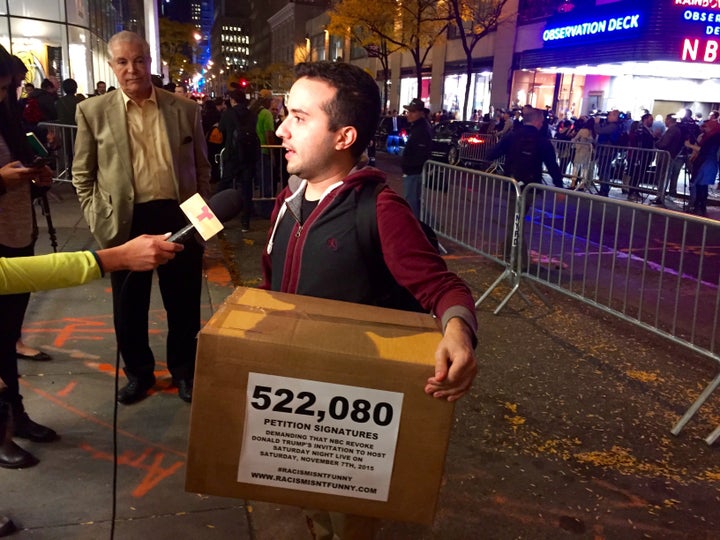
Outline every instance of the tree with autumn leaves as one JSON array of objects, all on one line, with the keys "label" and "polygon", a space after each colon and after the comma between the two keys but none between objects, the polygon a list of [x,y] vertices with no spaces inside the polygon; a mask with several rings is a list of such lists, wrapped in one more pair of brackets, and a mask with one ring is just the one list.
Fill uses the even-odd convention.
[{"label": "tree with autumn leaves", "polygon": [[[161,60],[167,65],[169,80],[176,81],[192,78],[202,67],[192,63],[192,49],[196,45],[194,36],[198,31],[194,25],[189,23],[182,23],[166,18],[159,18]],[[162,66],[156,67],[162,69]]]},{"label": "tree with autumn leaves", "polygon": [[387,75],[389,71],[388,56],[394,52],[399,51],[409,52],[415,65],[417,81],[418,97],[422,86],[422,67],[433,45],[445,39],[449,18],[446,1],[440,0],[374,0],[370,3],[366,0],[341,0],[335,3],[330,13],[329,31],[343,35],[348,33],[366,49],[379,58]]},{"label": "tree with autumn leaves", "polygon": [[329,32],[349,36],[368,51],[369,55],[379,58],[384,74],[385,98],[387,98],[387,81],[389,77],[389,55],[399,51],[409,53],[414,63],[419,98],[422,86],[422,68],[433,46],[446,40],[448,28],[453,25],[457,28],[467,59],[467,80],[464,115],[466,119],[471,80],[472,53],[475,46],[483,37],[496,29],[501,19],[501,13],[508,0],[375,0],[371,2],[364,0],[337,0],[330,13]]}]

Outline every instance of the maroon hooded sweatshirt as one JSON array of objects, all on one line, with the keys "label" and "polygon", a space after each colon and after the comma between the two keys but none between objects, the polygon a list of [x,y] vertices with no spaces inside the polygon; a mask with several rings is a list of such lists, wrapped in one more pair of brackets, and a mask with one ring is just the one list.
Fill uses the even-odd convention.
[{"label": "maroon hooded sweatshirt", "polygon": [[[263,289],[373,305],[381,305],[370,276],[373,267],[364,256],[357,233],[357,195],[363,185],[385,182],[385,174],[372,167],[354,168],[345,179],[328,188],[313,211],[300,223],[300,213],[306,182],[294,176],[290,178],[288,186],[278,195],[271,219],[271,227],[263,259]],[[384,261],[395,280],[415,297],[426,311],[440,318],[444,329],[450,317],[461,317],[475,333],[477,329],[474,303],[470,290],[463,280],[448,270],[447,266],[430,242],[404,199],[390,189],[383,189],[377,196],[378,231]]]}]

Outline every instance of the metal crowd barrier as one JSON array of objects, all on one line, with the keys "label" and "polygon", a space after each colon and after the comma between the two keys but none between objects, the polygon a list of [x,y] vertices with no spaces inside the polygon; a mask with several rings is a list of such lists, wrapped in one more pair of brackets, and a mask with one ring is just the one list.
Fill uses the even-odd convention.
[{"label": "metal crowd barrier", "polygon": [[259,172],[256,182],[258,199],[272,199],[273,201],[282,188],[286,185],[288,176],[286,170],[286,164],[284,158],[284,151],[281,145],[262,145],[263,151],[268,150],[262,157],[266,162]]},{"label": "metal crowd barrier", "polygon": [[[720,222],[654,207],[626,202],[540,184],[527,185],[518,198],[519,186],[511,179],[429,161],[424,170],[423,218],[438,230],[438,234],[502,264],[503,272],[475,304],[480,304],[504,278],[510,282],[511,290],[494,312],[499,312],[516,291],[522,298],[522,285],[542,284],[656,334],[720,363],[720,337],[717,332],[720,319],[720,266],[716,262],[720,256]],[[671,430],[676,436],[720,384],[719,374],[706,388]],[[720,426],[705,441],[712,445],[720,436]]]},{"label": "metal crowd barrier", "polygon": [[[650,195],[659,195],[668,184],[667,180],[670,173],[671,157],[668,151],[609,145],[595,145],[564,140],[550,139],[556,151],[557,160],[563,174],[572,181],[572,185],[590,192],[598,192],[595,183],[606,184],[610,187],[619,187],[632,198],[643,199]],[[575,159],[578,154],[583,157]]]},{"label": "metal crowd barrier", "polygon": [[496,133],[482,134],[473,134],[464,134],[458,142],[459,152],[459,163],[464,164],[489,164],[490,162],[487,158],[489,151],[498,143],[498,137]]},{"label": "metal crowd barrier", "polygon": [[513,179],[475,170],[467,169],[433,161],[427,161],[423,170],[423,188],[421,212],[421,220],[430,225],[439,237],[449,239],[503,266],[504,270],[476,304],[481,303],[503,279],[509,281],[516,291],[519,286],[515,277],[515,260],[519,214],[517,204],[520,194],[519,184]]},{"label": "metal crowd barrier", "polygon": [[54,173],[53,180],[60,182],[72,182],[72,176],[71,170],[74,151],[74,146],[77,129],[75,125],[62,124],[49,122],[42,122],[38,124],[37,130],[40,135],[39,137],[43,142],[51,157],[51,161],[50,165]]},{"label": "metal crowd barrier", "polygon": [[505,185],[517,186],[514,180],[486,173],[432,161],[427,161],[423,170],[423,184],[421,220],[430,225],[440,237],[447,238],[472,250],[499,264],[505,264],[510,261],[511,251],[505,245],[507,226],[507,208],[515,205],[510,196],[510,191]]},{"label": "metal crowd barrier", "polygon": [[[51,158],[51,167],[54,172],[54,181],[68,182],[72,180],[71,170],[77,126],[48,122],[38,123],[38,128]],[[273,200],[287,182],[287,176],[284,161],[284,152],[281,145],[262,145],[263,154],[256,170],[255,191],[255,200]],[[222,167],[221,153],[208,158],[212,161],[215,160]]]},{"label": "metal crowd barrier", "polygon": [[[253,200],[274,200],[278,193],[287,183],[287,175],[285,166],[282,146],[278,145],[261,145],[261,150],[267,150],[267,154],[264,151],[256,165],[254,185],[254,193]],[[219,166],[220,176],[222,178],[224,166],[223,161],[224,148],[217,155],[209,156],[210,162],[214,161]]]}]

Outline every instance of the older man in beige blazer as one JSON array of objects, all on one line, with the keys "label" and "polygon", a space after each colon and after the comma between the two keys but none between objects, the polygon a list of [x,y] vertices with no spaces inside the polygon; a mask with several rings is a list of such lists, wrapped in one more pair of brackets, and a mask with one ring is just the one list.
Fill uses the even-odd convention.
[{"label": "older man in beige blazer", "polygon": [[[108,43],[109,63],[118,80],[120,89],[78,104],[76,116],[78,127],[73,165],[73,179],[84,215],[97,242],[104,248],[115,246],[141,234],[161,234],[182,228],[187,222],[178,205],[197,192],[206,198],[209,190],[210,167],[197,104],[152,86],[149,47],[143,38],[133,32],[123,31],[113,36]],[[159,284],[168,323],[166,362],[181,399],[191,402],[197,332],[200,327],[200,298],[202,274],[202,245],[192,239],[171,263],[158,269]],[[118,402],[130,404],[145,398],[155,383],[153,353],[149,346],[148,319],[152,272],[137,273],[115,272],[110,275],[113,292],[115,330],[129,383],[118,393]]]}]

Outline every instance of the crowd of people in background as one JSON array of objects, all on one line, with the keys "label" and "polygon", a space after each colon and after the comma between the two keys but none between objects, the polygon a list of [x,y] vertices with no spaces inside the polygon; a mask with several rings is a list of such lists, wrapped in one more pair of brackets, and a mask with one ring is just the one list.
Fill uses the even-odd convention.
[{"label": "crowd of people in background", "polygon": [[[705,118],[687,108],[682,115],[653,116],[647,109],[638,119],[616,110],[605,112],[596,111],[582,116],[556,115],[546,106],[542,133],[547,137],[574,143],[558,149],[558,160],[562,172],[570,177],[572,188],[590,186],[596,172],[599,182],[599,195],[608,196],[610,189],[611,146],[665,150],[671,155],[667,185],[659,193],[654,202],[664,204],[666,197],[678,197],[678,179],[684,170],[688,177],[690,212],[705,216],[709,187],[717,181],[718,167],[717,151],[720,147],[720,112],[714,110]],[[281,177],[287,182],[282,160],[271,158],[267,148],[262,148],[251,165],[252,174],[239,177],[231,171],[249,169],[234,166],[228,141],[223,142],[219,128],[223,116],[236,118],[238,102],[253,115],[260,145],[271,145],[279,143],[274,133],[287,114],[283,97],[273,95],[271,90],[263,89],[251,100],[237,84],[225,95],[213,98],[192,92],[182,83],[164,83],[156,75],[152,81],[157,87],[198,102],[202,109],[203,126],[212,166],[212,182],[221,188],[240,187],[249,182],[264,196],[274,196],[274,189],[269,183],[270,179]],[[52,133],[37,125],[43,122],[56,122],[73,126],[76,105],[87,97],[77,91],[77,83],[72,79],[62,80],[60,92],[55,82],[44,78],[39,89],[26,82],[20,99],[25,130],[34,132],[42,142],[53,147]],[[523,124],[523,107],[491,109],[484,114],[481,110],[471,111],[470,120],[484,124],[484,130],[500,139]],[[629,200],[639,200],[643,197],[638,187],[639,177],[627,174],[621,180],[630,186],[624,189]],[[456,114],[443,109],[431,114],[429,109],[424,108],[426,118],[432,125],[458,118]],[[105,94],[116,89],[99,80],[91,97]],[[244,215],[242,228],[249,229],[249,215]],[[371,165],[374,160],[374,148],[368,148]],[[388,115],[397,115],[399,111],[389,111]],[[252,193],[247,186],[244,193]],[[223,159],[229,163],[224,167]]]},{"label": "crowd of people in background", "polygon": [[[571,178],[571,188],[591,188],[596,174],[599,181],[598,195],[608,196],[612,185],[611,177],[615,174],[617,147],[667,151],[670,157],[670,163],[657,163],[653,165],[661,172],[668,168],[667,181],[664,189],[658,185],[658,195],[652,202],[663,205],[667,197],[678,197],[678,181],[683,170],[688,179],[683,185],[689,186],[689,213],[705,216],[709,189],[718,179],[720,168],[720,111],[714,109],[706,116],[686,108],[681,114],[655,115],[644,109],[639,118],[633,118],[630,112],[622,112],[616,109],[605,112],[597,111],[576,117],[555,114],[546,106],[544,123],[540,131],[546,137],[571,143],[558,146],[557,158],[562,172]],[[471,111],[470,120],[483,124],[482,132],[491,133],[499,140],[523,125],[523,113],[530,106],[492,109],[484,114],[479,110]],[[628,200],[639,201],[643,198],[639,184],[643,175],[635,172],[632,154],[627,152],[625,170],[619,177]],[[429,122],[434,125],[456,119],[458,114],[444,110],[431,113],[426,107],[425,112]],[[390,111],[389,115],[398,115],[397,111]]]},{"label": "crowd of people in background", "polygon": [[[153,74],[152,81],[156,87],[197,102],[201,108],[202,124],[212,169],[211,181],[217,191],[228,188],[236,188],[244,192],[247,200],[251,200],[253,191],[259,190],[262,197],[274,197],[279,186],[274,185],[273,179],[281,178],[285,185],[288,176],[284,167],[284,160],[271,155],[269,150],[259,146],[280,144],[274,132],[288,114],[283,96],[275,96],[270,89],[261,89],[255,97],[248,95],[236,83],[231,83],[226,94],[216,97],[190,91],[187,85],[181,82],[164,83],[161,77]],[[22,112],[23,129],[27,132],[33,132],[50,151],[61,149],[60,131],[49,130],[43,125],[50,122],[74,127],[76,105],[86,99],[106,94],[115,90],[115,86],[109,86],[103,81],[98,81],[93,93],[85,95],[79,92],[77,82],[70,77],[60,83],[54,78],[45,78],[38,89],[28,81],[22,86],[19,95],[19,107]],[[236,127],[235,119],[239,109],[248,110],[252,117],[245,120],[252,123],[258,142],[257,155],[252,158],[246,157],[242,164],[237,161],[236,142],[229,139]],[[242,214],[243,230],[249,230],[252,207],[250,202]],[[67,155],[66,163],[71,164],[73,155]],[[225,141],[221,130],[220,126],[225,126]],[[67,144],[67,151],[72,152],[72,147]]]}]

